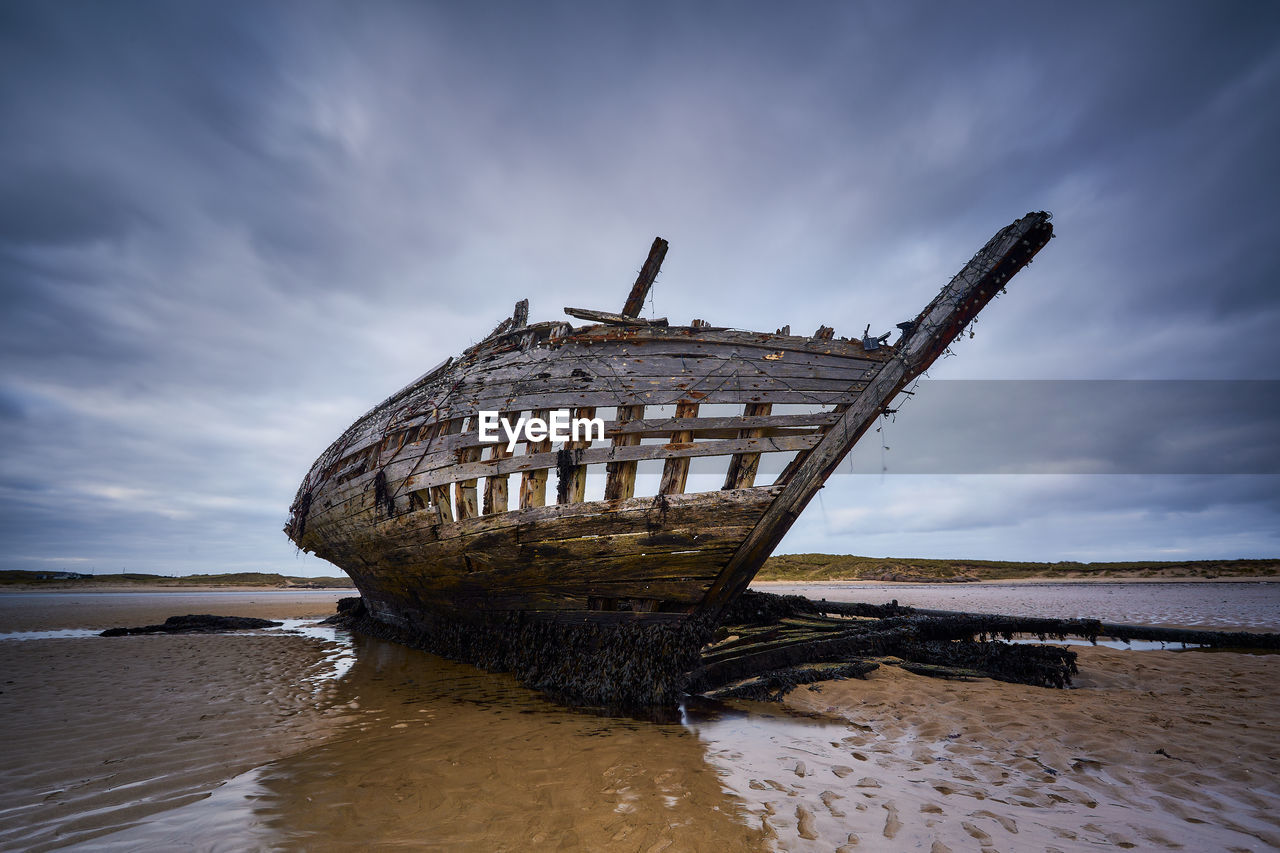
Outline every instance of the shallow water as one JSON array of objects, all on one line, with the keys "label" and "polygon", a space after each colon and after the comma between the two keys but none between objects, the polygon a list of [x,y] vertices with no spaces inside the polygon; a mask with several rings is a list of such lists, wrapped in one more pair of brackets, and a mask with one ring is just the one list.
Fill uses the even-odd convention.
[{"label": "shallow water", "polygon": [[[863,722],[795,715],[774,704],[688,705],[660,720],[600,716],[556,705],[503,676],[294,618],[278,629],[235,636],[102,638],[77,635],[0,643],[8,661],[41,651],[46,702],[29,709],[29,737],[47,737],[50,751],[9,767],[31,784],[14,783],[0,812],[0,848],[91,850],[317,850],[376,849],[830,850],[861,837],[860,849],[930,849],[933,840],[996,838],[991,849],[1026,849],[1069,829],[1093,847],[1170,837],[1203,850],[1270,839],[1279,795],[1264,784],[1253,802],[1233,802],[1205,781],[1195,798],[1164,808],[1113,764],[1084,779],[1072,762],[1102,756],[1102,745],[1073,746],[1075,728],[1029,730],[1048,739],[1036,748],[1000,746],[1026,713],[1014,712],[988,735],[957,723],[969,692],[936,693],[959,707],[941,715],[903,713],[893,704],[831,701]],[[1261,628],[1274,618],[1276,584],[1124,585],[1081,589],[983,585],[805,587],[806,595],[1043,615],[1098,615],[1107,620]],[[196,680],[151,686],[149,716],[132,718],[130,749],[142,766],[133,777],[115,775],[121,747],[102,751],[115,723],[71,706],[104,699],[116,719],[131,715],[128,699],[101,692],[115,682],[132,691],[162,676],[144,660],[168,660],[184,649]],[[282,754],[198,777],[181,768],[288,738]],[[134,661],[90,689],[61,677],[58,660]],[[999,684],[981,702],[1012,697],[1038,710],[1050,696],[1069,712],[1075,700],[1053,691]],[[162,593],[142,603],[171,615],[188,610],[219,611],[209,600]],[[22,625],[21,602],[0,595],[0,626]],[[75,619],[103,596],[58,595]],[[892,677],[939,692],[943,684],[898,673]],[[1112,609],[1064,613],[1100,601]],[[185,761],[174,749],[206,749]],[[860,698],[870,682],[848,682]],[[184,723],[170,731],[164,726],[181,712]],[[272,671],[257,668],[274,659],[283,665]]]},{"label": "shallow water", "polygon": [[1280,581],[1197,583],[1005,583],[895,584],[876,583],[768,584],[754,587],[768,592],[805,595],[811,598],[884,604],[896,599],[901,605],[935,609],[1053,618],[1097,618],[1104,622],[1248,631],[1280,631]]}]

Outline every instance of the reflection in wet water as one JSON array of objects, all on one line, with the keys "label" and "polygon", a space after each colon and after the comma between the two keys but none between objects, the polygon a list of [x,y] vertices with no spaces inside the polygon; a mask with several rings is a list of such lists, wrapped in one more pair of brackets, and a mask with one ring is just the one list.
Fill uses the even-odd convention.
[{"label": "reflection in wet water", "polygon": [[686,710],[685,722],[658,723],[581,713],[550,703],[504,675],[494,675],[392,644],[356,637],[350,671],[327,687],[329,704],[347,713],[328,741],[236,778],[205,800],[156,817],[148,823],[95,841],[95,850],[158,847],[194,837],[216,839],[228,848],[342,849],[376,840],[379,846],[411,845],[415,848],[480,849],[762,849],[763,835],[740,799],[726,792],[719,771],[706,759],[719,721],[714,710]]}]

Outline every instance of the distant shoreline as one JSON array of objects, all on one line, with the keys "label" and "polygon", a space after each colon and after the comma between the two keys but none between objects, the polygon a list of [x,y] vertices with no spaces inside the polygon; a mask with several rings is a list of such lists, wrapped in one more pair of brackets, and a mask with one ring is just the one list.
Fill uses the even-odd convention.
[{"label": "distant shoreline", "polygon": [[786,554],[769,557],[754,582],[807,583],[828,582],[938,583],[1025,582],[1124,582],[1249,581],[1280,577],[1280,559],[1100,562],[1034,562],[909,558],[874,558],[849,555],[812,554]]},{"label": "distant shoreline", "polygon": [[756,578],[751,582],[751,587],[783,587],[852,584],[873,588],[878,587],[923,586],[930,585],[941,586],[961,583],[966,586],[1082,584],[1087,585],[1130,584],[1138,583],[1163,584],[1280,583],[1280,577],[1273,575],[1206,577],[1149,577],[1134,576],[1084,577],[1050,577],[988,578],[960,581],[931,578],[893,580],[877,580],[858,578],[788,579],[777,580]]},{"label": "distant shoreline", "polygon": [[9,570],[0,572],[0,591],[143,592],[225,592],[275,590],[298,591],[355,590],[353,582],[347,577],[314,577],[287,576],[274,573],[247,572],[210,575],[169,576],[137,573],[93,575],[66,571],[42,571]]},{"label": "distant shoreline", "polygon": [[[1280,579],[1280,559],[1102,562],[1027,562],[909,558],[883,558],[811,553],[770,556],[754,580],[756,584],[862,583],[870,584],[1079,583],[1255,582]],[[0,570],[0,592],[68,591],[73,592],[164,592],[349,591],[356,594],[353,582],[347,577],[305,577],[253,572],[204,575],[170,576],[137,573],[89,575],[66,571],[46,571]]]},{"label": "distant shoreline", "polygon": [[314,593],[347,593],[353,595],[359,594],[355,587],[325,586],[310,587],[296,586],[252,585],[155,585],[140,584],[120,585],[97,584],[7,584],[0,586],[0,595],[17,593],[122,594],[136,593],[141,594],[166,593],[179,595],[194,593],[249,593],[260,592],[309,594]]}]

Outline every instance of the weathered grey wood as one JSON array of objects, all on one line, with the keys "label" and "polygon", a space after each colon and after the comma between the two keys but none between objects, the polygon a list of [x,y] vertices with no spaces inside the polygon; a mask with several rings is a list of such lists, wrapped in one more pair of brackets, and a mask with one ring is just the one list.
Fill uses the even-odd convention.
[{"label": "weathered grey wood", "polygon": [[[483,512],[487,515],[507,512],[509,508],[508,501],[508,477],[507,472],[499,471],[496,465],[492,467],[492,472],[486,475]],[[513,457],[513,452],[508,449],[508,445],[501,441],[490,446],[487,461],[496,463]],[[499,412],[499,418],[510,418],[513,414],[509,412]]]},{"label": "weathered grey wood", "polygon": [[[584,500],[587,472],[587,462],[569,467],[557,465],[561,481],[558,485],[558,503],[578,503]],[[566,441],[562,453],[571,454],[573,458],[578,459],[591,447],[592,442],[589,438],[579,441]],[[595,418],[595,407],[581,407],[574,410],[572,414],[573,420]]]},{"label": "weathered grey wood", "polygon": [[563,311],[570,316],[577,318],[604,324],[630,326],[664,326],[668,324],[667,318],[648,319],[583,308],[564,307]]},{"label": "weathered grey wood", "polygon": [[[543,468],[526,471],[522,476],[520,506],[523,509],[545,505],[548,476],[548,469]],[[549,452],[552,448],[552,443],[548,438],[540,441],[527,443],[527,454],[532,455]],[[530,416],[545,421],[550,417],[550,410],[537,410]]]},{"label": "weathered grey wood", "polygon": [[[607,462],[607,474],[605,494],[605,500],[620,500],[631,498],[634,494],[637,467],[638,463],[634,461]],[[614,447],[626,447],[639,445],[643,435],[637,431],[626,430],[633,422],[642,422],[645,410],[643,406],[623,406],[617,408],[616,420],[612,423],[617,427],[612,437]],[[605,436],[609,435],[607,423]]]},{"label": "weathered grey wood", "polygon": [[[574,450],[574,467],[620,461],[698,457],[750,453],[782,452],[808,449],[818,444],[822,437],[815,435],[801,435],[776,438],[734,439],[661,445],[645,445],[624,447],[587,448]],[[405,489],[416,490],[451,481],[456,478],[507,474],[540,468],[556,467],[558,453],[545,453],[484,460],[415,474],[405,482]]]},{"label": "weathered grey wood", "polygon": [[[526,362],[532,376],[540,365],[557,365],[560,359],[614,357],[600,348],[611,349],[619,360],[634,352],[649,358],[664,354],[762,360],[768,356],[780,356],[781,365],[789,365],[798,358],[801,363],[838,369],[845,359],[861,359],[870,363],[886,361],[893,353],[888,346],[867,354],[857,341],[817,342],[809,338],[734,331],[698,332],[646,327],[643,337],[636,335],[620,339],[589,330],[561,338],[554,350],[546,348],[499,353],[449,371],[454,359],[449,359],[362,417],[322,455],[322,459],[348,458],[383,440],[394,411],[382,407],[401,402],[411,414],[420,415],[434,407],[458,409],[450,389],[453,381]],[[528,327],[532,330],[569,329],[564,324],[544,323]],[[593,404],[609,405],[617,400]],[[579,399],[568,404],[584,404]],[[798,402],[790,399],[774,402]],[[451,382],[445,382],[447,371]],[[664,404],[673,400],[657,400]]]},{"label": "weathered grey wood", "polygon": [[[658,494],[663,495],[680,494],[684,492],[687,482],[690,460],[688,456],[668,456],[665,463]],[[699,407],[697,403],[682,401],[676,405],[675,418],[696,418]],[[693,434],[684,430],[677,430],[671,434],[671,445],[678,446],[691,444]]]},{"label": "weathered grey wood", "polygon": [[588,502],[569,504],[553,504],[502,514],[460,518],[452,524],[439,524],[425,513],[411,513],[388,519],[375,515],[371,497],[365,496],[363,510],[340,512],[331,518],[357,532],[346,532],[340,538],[355,549],[373,548],[378,551],[395,547],[418,548],[425,542],[448,542],[455,539],[499,548],[512,539],[532,543],[547,537],[575,537],[596,534],[605,535],[632,530],[668,529],[678,534],[687,527],[695,535],[699,530],[745,523],[751,525],[781,491],[781,486],[668,496],[660,506],[653,497],[632,498],[613,502]]},{"label": "weathered grey wood", "polygon": [[527,326],[528,317],[529,303],[526,298],[516,302],[512,318],[513,322],[513,328],[522,329]]},{"label": "weathered grey wood", "polygon": [[[457,451],[457,463],[443,459],[429,465],[424,459],[407,460],[387,466],[384,470],[389,484],[394,491],[417,491],[463,479],[463,495],[455,494],[455,505],[460,503],[459,518],[471,517],[473,502],[467,498],[474,495],[475,478],[552,468],[559,464],[557,452],[533,453],[499,459],[479,459],[483,444],[468,449]],[[575,450],[577,465],[700,456],[731,455],[735,453],[787,452],[811,448],[822,438],[817,433],[753,439],[727,439],[693,442],[682,445],[656,444]],[[321,492],[319,503],[336,507],[371,493],[373,476],[370,472],[362,478],[330,491]]]},{"label": "weathered grey wood", "polygon": [[[805,434],[788,430],[831,425],[839,416],[831,411],[811,414],[772,415],[766,417],[721,416],[684,419],[666,418],[634,419],[623,424],[616,420],[604,420],[606,438],[614,438],[623,433],[637,437],[666,436],[675,431],[688,431],[696,438],[737,438],[741,428],[760,429],[762,437]],[[458,463],[457,451],[465,448],[488,447],[487,443],[482,444],[475,429],[465,432],[439,436],[424,443],[424,450],[415,458],[414,473]],[[550,450],[550,442],[537,442],[528,450],[532,453]],[[395,476],[409,476],[395,466],[391,466]],[[534,414],[545,420],[549,415],[549,409]],[[620,407],[640,412],[645,407]]]},{"label": "weathered grey wood", "polygon": [[637,317],[642,309],[646,297],[657,276],[668,249],[668,243],[660,237],[655,237],[647,257],[629,293],[621,314],[628,317]]},{"label": "weathered grey wood", "polygon": [[[760,453],[751,454],[736,454],[732,457],[723,487],[729,489],[750,488],[753,484],[759,467]],[[767,403],[761,404],[748,404],[745,408],[743,421],[758,417],[763,418],[769,415],[772,407]],[[744,428],[739,434],[739,438],[760,438],[765,433],[760,427]]]},{"label": "weathered grey wood", "polygon": [[[454,497],[456,513],[458,520],[473,518],[479,514],[477,494],[477,480],[474,476],[454,483]],[[481,459],[482,448],[478,447],[464,448],[457,452],[458,465],[463,466],[477,462]],[[442,481],[439,485],[444,485],[446,481]]]},{"label": "weathered grey wood", "polygon": [[841,339],[822,341],[806,336],[779,336],[771,333],[751,332],[728,329],[693,329],[689,327],[589,327],[575,332],[569,340],[578,345],[601,342],[652,347],[657,351],[678,344],[683,347],[720,349],[730,347],[762,349],[768,352],[801,352],[864,358],[879,361],[887,361],[892,351],[886,353],[884,348],[869,352],[864,349],[860,341]]},{"label": "weathered grey wood", "polygon": [[682,399],[693,397],[703,404],[719,404],[740,405],[751,402],[770,402],[776,404],[800,404],[816,406],[831,406],[855,402],[861,390],[858,385],[846,391],[830,390],[805,391],[740,389],[723,385],[717,388],[661,388],[656,385],[652,390],[615,391],[604,388],[578,392],[566,391],[552,393],[534,392],[510,396],[477,396],[456,401],[456,407],[449,410],[450,415],[459,415],[475,411],[505,409],[525,411],[541,408],[611,407],[621,405],[675,405]]}]

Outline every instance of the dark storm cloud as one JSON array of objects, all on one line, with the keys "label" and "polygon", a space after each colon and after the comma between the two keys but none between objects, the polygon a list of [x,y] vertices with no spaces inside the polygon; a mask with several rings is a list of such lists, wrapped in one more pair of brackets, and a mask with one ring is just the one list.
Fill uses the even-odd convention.
[{"label": "dark storm cloud", "polygon": [[[994,231],[1030,209],[1053,209],[1059,236],[933,375],[943,379],[1276,379],[1279,249],[1273,237],[1280,119],[1270,100],[1280,84],[1280,14],[1272,4],[811,4],[797,8],[769,4],[4,3],[0,9],[0,463],[4,553],[15,567],[63,559],[183,570],[246,567],[328,571],[316,561],[296,559],[278,530],[297,482],[317,452],[369,405],[481,336],[525,296],[535,319],[552,319],[563,304],[616,309],[654,233],[673,243],[653,296],[656,313],[745,327],[884,331],[917,311]],[[1102,434],[1080,407],[1053,419],[1059,396],[1015,405],[998,396],[958,413],[943,393],[910,402],[889,430],[892,466],[947,472],[965,445],[971,470],[1005,470],[1019,459],[1065,460],[1106,471],[1270,471],[1269,409],[1183,421],[1176,440],[1151,441],[1154,408],[1111,399]],[[1001,529],[1001,544],[948,538],[938,548],[1058,548],[1081,518],[1100,533],[1095,549],[1143,547],[1081,500],[1091,487],[1025,476],[981,493],[1023,523],[962,507],[964,491],[940,481],[931,498],[894,485],[871,543],[894,551],[892,524],[904,531]],[[1207,557],[1259,548],[1277,519],[1271,477],[1245,490],[1236,479],[1170,477],[1157,489],[1139,478],[1105,478],[1112,520],[1137,506],[1161,507],[1130,528],[1148,546],[1177,524],[1165,501],[1191,502]],[[823,493],[828,514],[870,512],[856,477],[836,477]],[[839,548],[854,525],[798,527],[787,549]],[[853,463],[879,470],[875,441]]]}]

